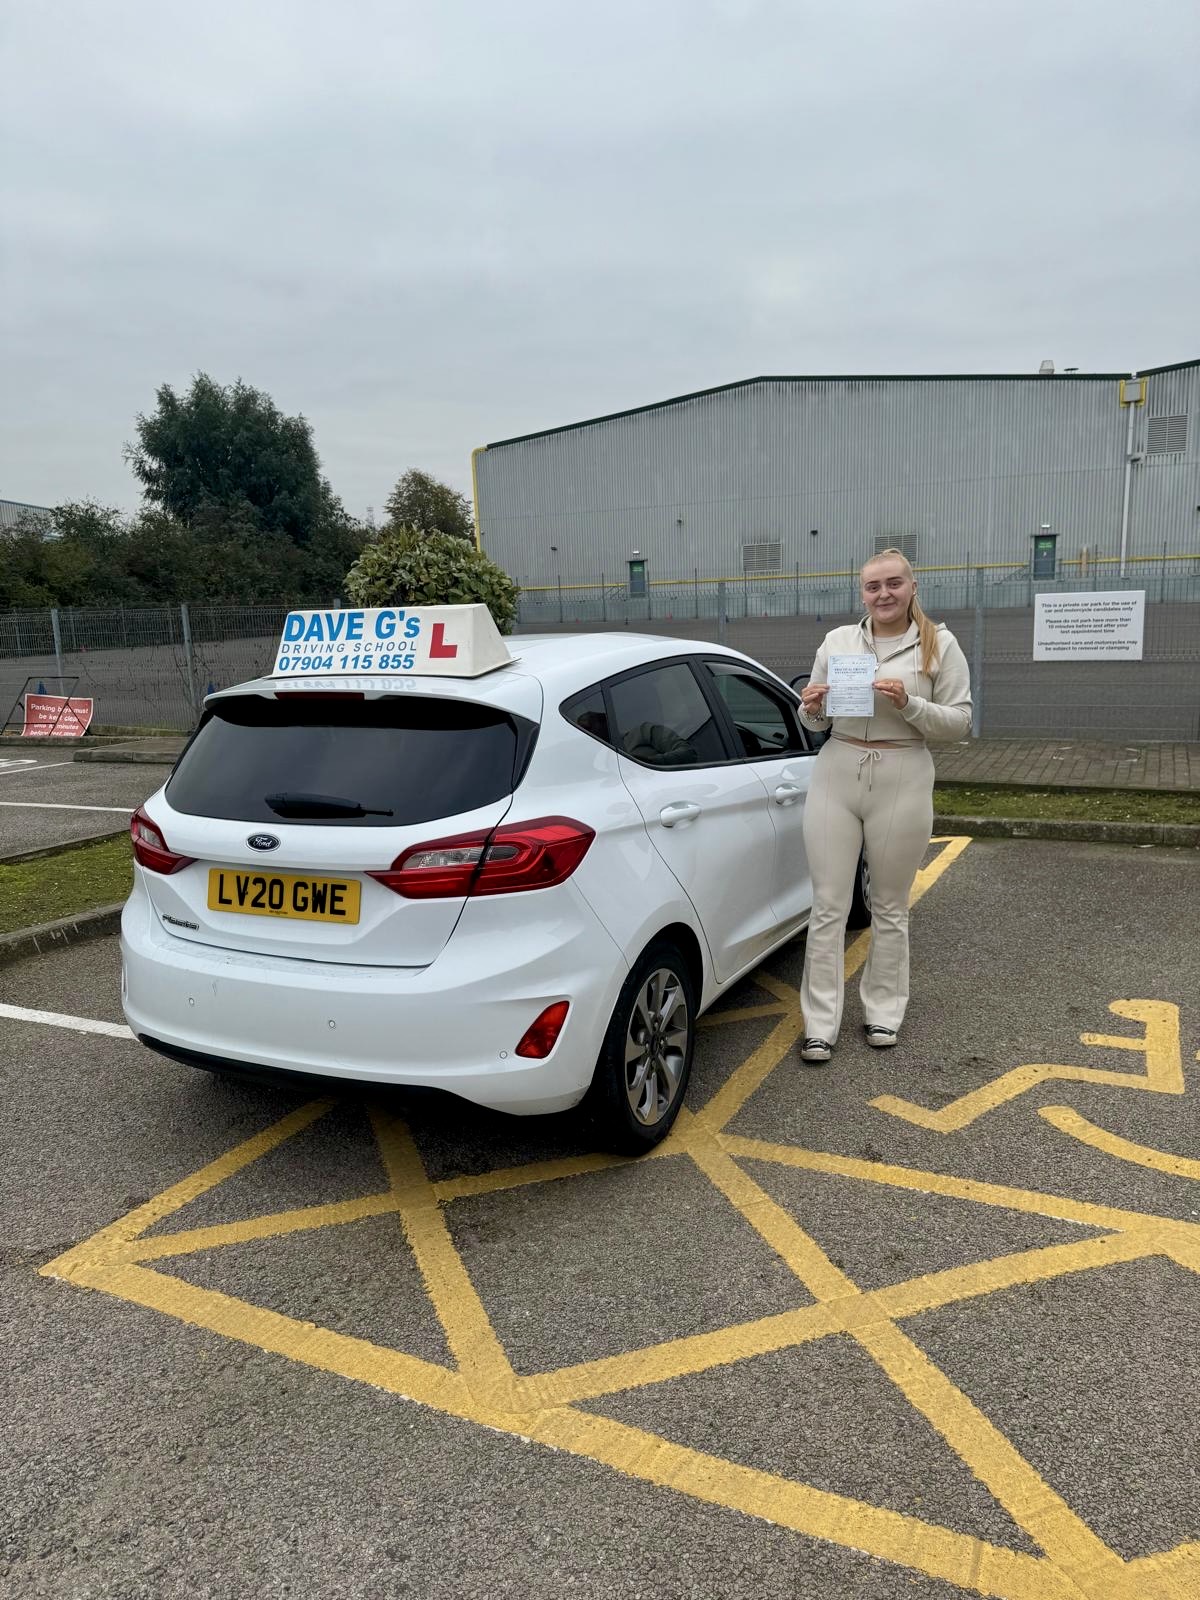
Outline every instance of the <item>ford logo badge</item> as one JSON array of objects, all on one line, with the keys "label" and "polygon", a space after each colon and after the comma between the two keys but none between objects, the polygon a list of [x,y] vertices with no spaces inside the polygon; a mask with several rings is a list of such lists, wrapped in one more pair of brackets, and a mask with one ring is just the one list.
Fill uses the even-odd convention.
[{"label": "ford logo badge", "polygon": [[259,851],[270,851],[279,847],[280,839],[272,834],[263,832],[254,834],[248,837],[247,842],[250,848]]}]

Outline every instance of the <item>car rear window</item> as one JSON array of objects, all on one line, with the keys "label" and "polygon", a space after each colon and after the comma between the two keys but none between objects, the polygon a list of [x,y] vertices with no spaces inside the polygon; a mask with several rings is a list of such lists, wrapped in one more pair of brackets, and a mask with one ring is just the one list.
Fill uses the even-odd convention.
[{"label": "car rear window", "polygon": [[[166,793],[171,808],[186,814],[246,821],[348,827],[395,827],[459,815],[509,796],[518,783],[532,747],[537,725],[516,715],[461,700],[400,695],[364,700],[319,695],[275,699],[254,695],[218,701],[209,711],[170,779]],[[278,809],[280,796],[328,797],[357,804],[367,813],[361,816],[300,814]]]}]

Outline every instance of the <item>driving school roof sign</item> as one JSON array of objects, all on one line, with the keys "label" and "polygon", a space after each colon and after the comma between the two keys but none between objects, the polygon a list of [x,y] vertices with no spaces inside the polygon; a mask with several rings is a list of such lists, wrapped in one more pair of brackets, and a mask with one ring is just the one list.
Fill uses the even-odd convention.
[{"label": "driving school roof sign", "polygon": [[330,675],[369,673],[373,675],[477,677],[510,663],[512,659],[486,605],[474,605],[410,608],[398,607],[294,611],[287,616],[271,676]]}]

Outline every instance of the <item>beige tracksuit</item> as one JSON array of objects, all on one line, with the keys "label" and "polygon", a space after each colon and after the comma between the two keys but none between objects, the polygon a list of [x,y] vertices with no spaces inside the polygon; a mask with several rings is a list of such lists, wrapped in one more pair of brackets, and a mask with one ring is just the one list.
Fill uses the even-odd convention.
[{"label": "beige tracksuit", "polygon": [[[917,625],[913,624],[903,636],[875,639],[869,619],[830,631],[817,653],[810,681],[828,683],[828,658],[836,654],[875,654],[882,676],[901,680],[910,698],[901,712],[877,692],[873,717],[828,719],[801,712],[802,721],[814,732],[832,728],[834,736],[820,750],[804,814],[804,840],[814,888],[814,904],[808,930],[801,999],[806,1035],[835,1043],[842,1019],[845,926],[859,853],[865,843],[872,902],[871,947],[860,985],[864,1023],[899,1030],[906,1010],[909,989],[908,894],[932,833],[934,766],[925,741],[954,742],[969,734],[971,719],[969,672],[962,650],[945,626],[938,625],[939,657],[928,675],[922,671]],[[879,741],[903,742],[903,748],[877,748]],[[861,740],[868,748],[838,738]]]}]

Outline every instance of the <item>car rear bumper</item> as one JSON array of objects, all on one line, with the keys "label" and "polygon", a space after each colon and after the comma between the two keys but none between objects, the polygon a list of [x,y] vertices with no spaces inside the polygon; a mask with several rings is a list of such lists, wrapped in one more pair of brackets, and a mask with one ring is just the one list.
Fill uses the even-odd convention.
[{"label": "car rear bumper", "polygon": [[[564,1110],[580,1101],[591,1080],[603,1036],[627,968],[621,954],[577,890],[568,883],[527,897],[518,912],[504,895],[468,903],[456,932],[433,964],[423,968],[378,968],[256,956],[178,938],[165,930],[143,889],[136,886],[122,917],[123,1005],[131,1029],[163,1053],[201,1064],[442,1089],[489,1108],[530,1115]],[[525,1031],[545,1007],[564,998],[571,1003],[567,1021],[550,1056],[539,1062],[514,1054]]]}]

